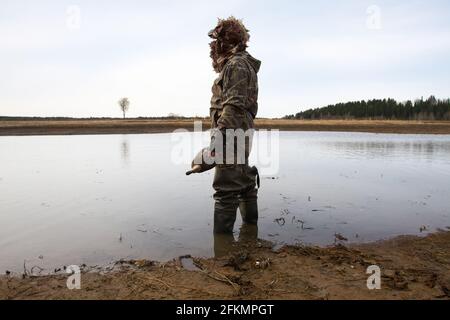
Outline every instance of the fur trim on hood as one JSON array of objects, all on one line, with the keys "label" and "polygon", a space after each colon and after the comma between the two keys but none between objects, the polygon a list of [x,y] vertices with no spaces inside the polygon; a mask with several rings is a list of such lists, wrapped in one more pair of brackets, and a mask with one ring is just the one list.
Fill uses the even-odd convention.
[{"label": "fur trim on hood", "polygon": [[213,67],[216,72],[220,73],[230,57],[239,52],[245,51],[247,47],[247,43],[250,39],[249,30],[246,29],[242,21],[231,16],[227,19],[219,19],[216,27],[208,33],[209,37],[215,40],[210,43],[211,50],[210,55],[213,61]]}]

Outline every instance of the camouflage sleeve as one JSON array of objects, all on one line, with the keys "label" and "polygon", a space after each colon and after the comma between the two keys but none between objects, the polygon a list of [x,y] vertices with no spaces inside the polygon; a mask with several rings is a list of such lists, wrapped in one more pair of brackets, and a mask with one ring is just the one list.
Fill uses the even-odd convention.
[{"label": "camouflage sleeve", "polygon": [[223,84],[223,97],[222,104],[223,108],[222,113],[217,122],[219,129],[237,129],[240,125],[240,120],[246,109],[246,102],[248,90],[249,72],[246,66],[241,63],[238,62],[227,65],[224,71]]}]

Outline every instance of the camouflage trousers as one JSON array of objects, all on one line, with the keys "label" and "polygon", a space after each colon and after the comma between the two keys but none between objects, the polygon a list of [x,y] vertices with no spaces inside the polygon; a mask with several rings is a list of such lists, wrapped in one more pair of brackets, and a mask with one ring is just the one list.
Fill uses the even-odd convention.
[{"label": "camouflage trousers", "polygon": [[216,165],[213,185],[215,192],[214,197],[215,201],[214,216],[214,233],[232,233],[236,218],[237,209],[239,206],[243,222],[249,224],[257,224],[258,219],[257,198],[259,183],[259,175],[256,167],[251,167],[246,164],[235,164],[231,165]]}]

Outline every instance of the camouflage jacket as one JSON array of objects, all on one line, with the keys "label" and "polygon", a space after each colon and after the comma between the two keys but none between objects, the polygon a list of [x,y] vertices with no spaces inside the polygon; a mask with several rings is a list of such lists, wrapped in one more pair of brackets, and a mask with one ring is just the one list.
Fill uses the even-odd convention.
[{"label": "camouflage jacket", "polygon": [[212,129],[216,128],[220,130],[227,129],[241,129],[246,130],[253,127],[253,121],[257,114],[258,108],[258,85],[257,74],[260,68],[261,62],[253,57],[245,51],[236,54],[227,62],[219,76],[214,82],[212,89],[212,95],[210,113],[212,124]]}]

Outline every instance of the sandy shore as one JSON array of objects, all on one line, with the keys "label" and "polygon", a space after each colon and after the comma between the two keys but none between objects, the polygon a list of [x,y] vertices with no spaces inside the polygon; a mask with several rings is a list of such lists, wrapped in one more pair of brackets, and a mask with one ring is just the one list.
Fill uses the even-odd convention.
[{"label": "sandy shore", "polygon": [[[81,273],[81,290],[68,290],[66,286],[67,274],[35,277],[0,276],[0,299],[446,299],[450,299],[450,232],[444,230],[423,238],[410,236],[404,236],[385,241],[368,244],[349,246],[341,244],[328,248],[288,246],[273,252],[270,244],[262,241],[244,244],[235,250],[233,254],[220,259],[193,258],[194,263],[197,267],[195,271],[184,268],[179,259],[163,263],[148,261],[130,261],[117,263],[115,270],[107,272],[92,271],[87,268]],[[367,289],[367,268],[372,265],[378,265],[381,269],[381,290],[371,290]]]},{"label": "sandy shore", "polygon": [[[151,133],[165,133],[180,129],[193,130],[194,119],[177,120],[119,119],[103,119],[75,120],[0,120],[0,135],[64,135],[87,134],[128,134]],[[419,134],[450,134],[450,121],[403,121],[361,120],[288,120],[258,119],[255,126],[259,129],[277,129],[287,131],[334,131],[357,132],[388,133]],[[203,129],[209,129],[209,120],[203,120]]]}]

